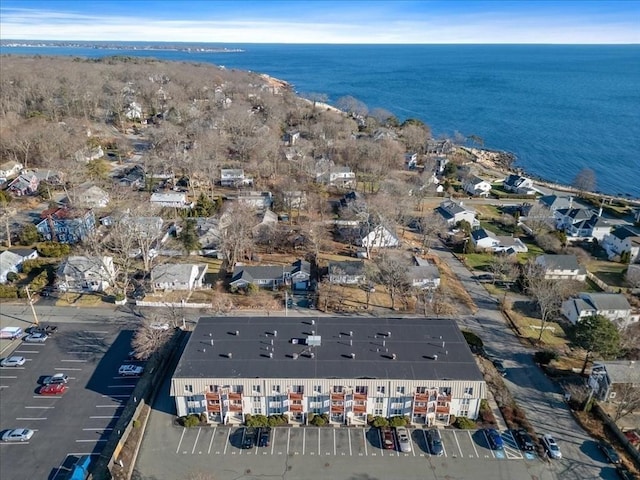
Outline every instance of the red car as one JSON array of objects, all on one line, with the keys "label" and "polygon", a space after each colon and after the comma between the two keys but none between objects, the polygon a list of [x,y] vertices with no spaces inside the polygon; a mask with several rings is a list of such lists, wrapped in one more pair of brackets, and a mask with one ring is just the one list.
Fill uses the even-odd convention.
[{"label": "red car", "polygon": [[382,445],[384,449],[395,449],[395,441],[393,431],[390,427],[381,427],[380,431],[382,439]]},{"label": "red car", "polygon": [[39,395],[61,395],[65,393],[68,387],[64,384],[50,384],[41,387],[39,391]]}]

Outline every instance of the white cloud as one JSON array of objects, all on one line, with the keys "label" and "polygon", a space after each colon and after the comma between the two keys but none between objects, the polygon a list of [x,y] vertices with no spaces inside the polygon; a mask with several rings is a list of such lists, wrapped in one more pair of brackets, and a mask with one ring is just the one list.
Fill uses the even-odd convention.
[{"label": "white cloud", "polygon": [[585,17],[558,18],[541,16],[513,17],[489,12],[471,15],[458,14],[452,18],[435,17],[414,21],[392,20],[382,23],[347,22],[321,23],[275,20],[267,21],[209,20],[160,20],[119,16],[98,16],[39,10],[15,9],[3,9],[0,18],[2,37],[6,39],[116,41],[161,41],[239,43],[486,43],[640,43],[640,31],[635,23],[602,19],[602,24]]}]

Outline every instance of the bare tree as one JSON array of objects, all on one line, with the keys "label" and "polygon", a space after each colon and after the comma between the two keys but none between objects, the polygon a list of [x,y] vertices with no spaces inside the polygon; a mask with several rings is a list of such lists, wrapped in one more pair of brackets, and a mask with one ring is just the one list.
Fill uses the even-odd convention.
[{"label": "bare tree", "polygon": [[364,116],[368,114],[368,109],[365,103],[351,96],[346,96],[338,99],[336,103],[337,107],[342,110],[346,112],[355,116]]},{"label": "bare tree", "polygon": [[572,183],[573,186],[583,195],[587,192],[594,192],[596,185],[596,177],[595,173],[592,169],[588,168],[582,168],[576,175]]},{"label": "bare tree", "polygon": [[157,322],[165,323],[159,315],[153,315],[148,319],[145,318],[137,329],[132,340],[132,348],[135,353],[136,358],[143,360],[147,360],[161,349],[167,342],[171,338],[172,330],[170,329],[152,328],[152,323]]},{"label": "bare tree", "polygon": [[640,373],[636,369],[635,374],[635,378],[628,379],[628,383],[614,386],[615,392],[615,406],[614,421],[617,421],[640,410]]},{"label": "bare tree", "polygon": [[494,254],[489,264],[489,269],[493,275],[493,284],[497,280],[513,281],[519,272],[518,267],[517,260],[509,255],[499,254]]},{"label": "bare tree", "polygon": [[391,308],[395,309],[396,300],[400,297],[409,293],[411,286],[407,273],[408,266],[408,262],[401,258],[395,258],[388,255],[382,255],[377,258],[375,263],[379,270],[379,282],[385,286],[389,294],[391,301]]},{"label": "bare tree", "polygon": [[520,220],[530,229],[532,234],[536,236],[550,231],[552,228],[553,217],[549,209],[548,209],[539,203],[533,203],[527,213],[527,217]]},{"label": "bare tree", "polygon": [[435,239],[441,234],[445,233],[449,229],[443,217],[436,212],[432,210],[417,219],[417,227],[421,237],[421,242],[426,251],[429,251]]},{"label": "bare tree", "polygon": [[246,205],[240,202],[232,202],[225,211],[221,217],[220,226],[222,230],[222,249],[225,255],[228,269],[232,269],[237,262],[244,258],[250,258],[254,245],[252,230],[257,223],[255,211]]}]

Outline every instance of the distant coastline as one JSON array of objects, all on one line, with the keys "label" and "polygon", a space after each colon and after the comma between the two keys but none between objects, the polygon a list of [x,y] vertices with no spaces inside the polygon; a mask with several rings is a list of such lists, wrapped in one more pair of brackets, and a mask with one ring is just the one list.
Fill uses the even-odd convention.
[{"label": "distant coastline", "polygon": [[0,40],[0,46],[7,48],[84,48],[111,50],[130,50],[153,51],[170,51],[190,53],[243,53],[245,50],[238,48],[216,47],[207,47],[200,44],[164,44],[136,42],[126,43],[100,42],[58,41],[44,41],[12,40]]}]

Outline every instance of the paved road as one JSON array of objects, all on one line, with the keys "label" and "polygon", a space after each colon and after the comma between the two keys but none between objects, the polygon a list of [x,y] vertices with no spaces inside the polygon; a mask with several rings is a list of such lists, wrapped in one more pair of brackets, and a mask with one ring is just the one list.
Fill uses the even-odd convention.
[{"label": "paved road", "polygon": [[557,440],[564,456],[563,460],[551,462],[560,480],[616,479],[616,475],[597,448],[597,443],[578,425],[564,401],[559,388],[543,374],[533,361],[534,350],[523,346],[507,324],[495,301],[481,284],[472,278],[473,274],[443,246],[438,246],[434,250],[450,267],[479,307],[477,314],[460,319],[462,326],[472,330],[482,337],[489,353],[502,357],[508,373],[505,381],[515,400],[526,411],[527,417],[538,434],[551,433]]}]

